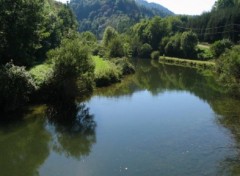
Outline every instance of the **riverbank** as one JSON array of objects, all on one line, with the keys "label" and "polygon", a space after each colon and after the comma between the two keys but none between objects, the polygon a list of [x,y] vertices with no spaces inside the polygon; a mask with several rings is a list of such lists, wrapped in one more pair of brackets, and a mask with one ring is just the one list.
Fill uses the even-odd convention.
[{"label": "riverbank", "polygon": [[211,61],[206,61],[194,60],[178,58],[162,56],[159,58],[159,62],[164,64],[173,65],[188,67],[194,68],[205,69],[214,69],[215,67],[215,62]]}]

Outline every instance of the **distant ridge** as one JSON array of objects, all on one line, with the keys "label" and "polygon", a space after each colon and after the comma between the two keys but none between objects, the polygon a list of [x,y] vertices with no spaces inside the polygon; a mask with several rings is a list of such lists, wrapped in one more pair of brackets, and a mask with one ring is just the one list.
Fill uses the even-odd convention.
[{"label": "distant ridge", "polygon": [[[174,15],[174,13],[165,7],[157,3],[152,2],[148,2],[145,0],[135,0],[137,4],[146,8],[150,9],[156,13],[156,15],[159,15],[163,17],[165,16]],[[161,15],[159,14],[160,12],[161,14]]]},{"label": "distant ridge", "polygon": [[152,3],[147,3],[146,1],[138,0],[80,0],[70,0],[70,6],[75,14],[79,23],[79,32],[86,31],[90,31],[99,37],[103,34],[104,29],[108,26],[112,26],[120,32],[124,32],[128,30],[130,26],[131,26],[138,22],[142,19],[146,18],[150,18],[154,16],[158,16],[165,17],[174,14],[166,8],[160,5]]}]

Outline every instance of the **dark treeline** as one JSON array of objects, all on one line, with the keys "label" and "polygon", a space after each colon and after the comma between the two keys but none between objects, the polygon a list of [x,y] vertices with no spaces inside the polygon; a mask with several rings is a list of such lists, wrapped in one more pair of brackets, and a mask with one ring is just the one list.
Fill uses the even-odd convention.
[{"label": "dark treeline", "polygon": [[190,18],[186,26],[181,26],[184,28],[182,29],[188,28],[197,33],[198,37],[200,41],[211,42],[225,38],[227,38],[236,43],[240,40],[240,2],[239,0],[218,0],[220,1],[216,1],[215,5],[213,7],[211,12],[203,13],[202,15],[193,17]]}]

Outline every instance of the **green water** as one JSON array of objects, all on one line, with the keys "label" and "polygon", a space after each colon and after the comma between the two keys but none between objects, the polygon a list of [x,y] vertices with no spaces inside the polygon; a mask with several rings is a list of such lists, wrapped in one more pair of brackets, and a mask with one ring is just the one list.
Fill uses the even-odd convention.
[{"label": "green water", "polygon": [[[77,107],[71,106],[63,106],[66,108],[59,108],[43,106],[31,107],[27,113],[15,115],[23,118],[16,122],[5,122],[0,124],[0,176],[30,176],[34,175],[53,176],[134,176],[203,176],[240,175],[240,100],[236,99],[225,94],[220,86],[216,84],[213,77],[202,74],[194,69],[172,66],[166,66],[153,62],[138,60],[135,63],[137,70],[136,74],[128,77],[121,83],[108,88],[97,90],[94,96],[83,105]],[[60,117],[66,116],[73,120],[66,124],[54,121],[51,117]],[[78,123],[80,119],[85,119]],[[74,117],[78,117],[77,121]]]}]

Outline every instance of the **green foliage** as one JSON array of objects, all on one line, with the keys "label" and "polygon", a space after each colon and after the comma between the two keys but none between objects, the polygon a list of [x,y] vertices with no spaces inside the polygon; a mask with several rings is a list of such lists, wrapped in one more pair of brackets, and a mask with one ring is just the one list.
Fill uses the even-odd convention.
[{"label": "green foliage", "polygon": [[189,32],[185,32],[182,34],[181,41],[181,47],[185,56],[185,57],[189,58],[193,57],[196,53],[196,47],[198,43],[198,39],[196,34],[191,31]]},{"label": "green foliage", "polygon": [[139,54],[138,53],[139,57],[144,58],[149,58],[152,51],[152,49],[151,45],[150,45],[147,43],[144,44],[140,47]]},{"label": "green foliage", "polygon": [[35,84],[36,84],[37,89],[39,89],[45,84],[49,77],[49,75],[52,75],[52,71],[54,71],[52,69],[53,65],[52,64],[42,63],[44,64],[37,65],[33,67],[29,70],[29,74],[31,75],[33,79]]},{"label": "green foliage", "polygon": [[160,47],[163,53],[165,53],[165,55],[175,57],[180,57],[184,54],[182,54],[181,41],[182,34],[180,33],[178,33],[173,36],[169,38],[167,38],[165,37],[162,41],[160,45]]},{"label": "green foliage", "polygon": [[104,60],[101,58],[97,56],[95,56],[94,55],[93,60],[95,64],[95,69],[94,73],[95,77],[96,86],[99,87],[107,86],[113,83],[119,82],[122,74],[120,68],[115,64],[110,61],[106,60]]},{"label": "green foliage", "polygon": [[223,83],[224,84],[235,91],[240,92],[240,47],[239,45],[234,47],[230,50],[228,50],[221,56],[217,62],[217,71],[220,75],[220,79]]},{"label": "green foliage", "polygon": [[158,51],[153,51],[151,54],[151,59],[158,60],[160,56],[160,52]]},{"label": "green foliage", "polygon": [[113,60],[113,61],[118,67],[119,68],[120,68],[122,75],[128,75],[134,73],[135,73],[135,69],[133,65],[129,62],[128,58],[124,57],[125,58],[118,58]]},{"label": "green foliage", "polygon": [[109,50],[109,56],[110,58],[123,57],[125,53],[123,52],[125,52],[124,49],[124,45],[122,41],[119,37],[115,38],[110,41],[108,48]]},{"label": "green foliage", "polygon": [[29,65],[33,61],[35,52],[40,46],[40,42],[42,38],[43,22],[43,12],[44,2],[41,0],[27,0],[29,1],[21,0],[2,0],[0,8],[0,22],[1,20],[0,27],[0,63],[6,63],[13,59],[14,63],[18,65]]},{"label": "green foliage", "polygon": [[4,66],[1,66],[0,71],[0,83],[1,81],[0,88],[0,93],[1,91],[0,98],[0,110],[4,112],[6,112],[18,110],[24,106],[29,100],[29,98],[32,93],[35,89],[35,85],[31,77],[24,67],[20,67],[16,66],[11,63],[9,63]]},{"label": "green foliage", "polygon": [[103,37],[103,41],[102,42],[104,47],[108,47],[111,41],[117,37],[118,37],[118,32],[112,27],[109,26],[105,29]]},{"label": "green foliage", "polygon": [[234,0],[217,0],[214,5],[213,9],[216,10],[227,8],[232,7],[235,5],[234,2]]},{"label": "green foliage", "polygon": [[226,39],[222,39],[224,40],[217,41],[212,44],[210,48],[211,51],[214,57],[217,58],[222,54],[224,53],[226,49],[230,49],[231,48],[233,44],[230,40]]},{"label": "green foliage", "polygon": [[98,38],[102,37],[103,32],[107,26],[111,26],[121,33],[128,31],[129,27],[140,21],[141,19],[156,16],[162,16],[162,17],[174,14],[165,8],[157,9],[155,4],[154,8],[148,6],[148,3],[143,5],[138,1],[132,0],[71,0],[70,5],[76,15],[79,22],[79,28],[80,32],[85,31],[90,31],[94,33]]},{"label": "green foliage", "polygon": [[71,11],[67,5],[64,5],[53,0],[1,0],[0,13],[0,64],[4,64],[13,59],[14,64],[27,66],[31,66],[35,60],[42,60],[46,58],[46,52],[50,49],[56,48],[60,43],[63,36],[68,34],[69,30],[76,30],[76,21]]},{"label": "green foliage", "polygon": [[88,47],[84,46],[78,37],[73,39],[66,39],[62,42],[60,47],[56,49],[49,52],[48,57],[52,60],[53,64],[53,73],[48,82],[48,86],[50,98],[53,98],[53,101],[59,101],[63,100],[67,98],[71,101],[76,98],[77,95],[81,97],[85,96],[85,94],[91,93],[93,89],[93,76],[94,66],[92,60],[90,56]]},{"label": "green foliage", "polygon": [[190,17],[187,22],[187,27],[192,29],[193,31],[197,33],[199,40],[207,42],[212,43],[218,40],[223,40],[221,39],[227,38],[236,43],[240,40],[239,24],[240,18],[240,13],[239,9],[240,5],[239,0],[218,0],[215,4],[212,11],[207,13],[205,13],[199,16]]}]

